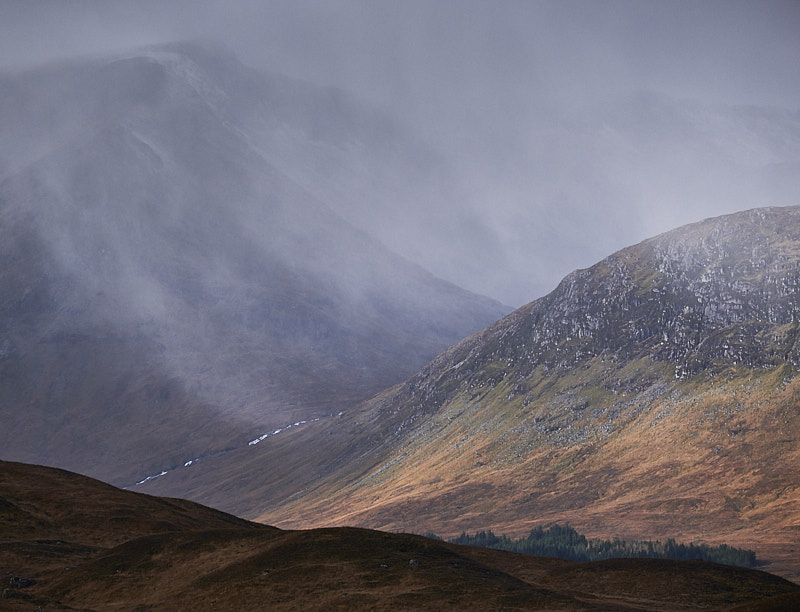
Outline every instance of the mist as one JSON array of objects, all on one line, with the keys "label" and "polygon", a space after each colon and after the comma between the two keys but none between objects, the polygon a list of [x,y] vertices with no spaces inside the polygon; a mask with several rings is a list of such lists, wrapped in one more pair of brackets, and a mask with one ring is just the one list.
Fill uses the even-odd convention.
[{"label": "mist", "polygon": [[[550,293],[564,276],[639,241],[682,224],[743,209],[797,204],[800,187],[799,4],[787,2],[481,2],[465,0],[373,2],[363,0],[206,2],[7,0],[0,3],[0,404],[2,458],[66,467],[124,486],[158,479],[169,494],[216,489],[214,474],[269,474],[280,496],[294,494],[327,472],[330,455],[309,453],[307,445],[277,447],[250,443],[309,426],[307,439],[349,449],[367,402],[436,363],[451,347],[494,324],[515,308]],[[413,405],[403,424],[440,407],[438,396]],[[355,444],[375,442],[386,433],[377,429]],[[172,477],[200,483],[174,486]],[[273,452],[291,447],[287,461]]]},{"label": "mist", "polygon": [[[232,2],[5,1],[0,7],[0,68],[12,72],[75,56],[119,53],[143,45],[198,38],[218,41],[255,69],[337,89],[391,120],[394,132],[404,135],[401,154],[389,149],[380,163],[359,159],[359,149],[350,150],[341,175],[311,163],[295,179],[306,185],[313,173],[324,175],[318,193],[336,212],[401,255],[459,286],[517,307],[548,292],[572,269],[588,266],[617,249],[682,224],[757,206],[798,204],[800,197],[800,8],[798,2],[488,2],[246,1]],[[274,143],[272,162],[288,173],[299,161]]]}]

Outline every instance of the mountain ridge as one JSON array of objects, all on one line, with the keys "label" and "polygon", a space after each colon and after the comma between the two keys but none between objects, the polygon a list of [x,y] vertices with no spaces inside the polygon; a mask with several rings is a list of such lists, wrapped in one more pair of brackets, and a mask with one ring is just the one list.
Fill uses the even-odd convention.
[{"label": "mountain ridge", "polygon": [[792,461],[800,455],[798,435],[797,319],[800,272],[800,206],[752,210],[692,224],[624,249],[589,268],[572,273],[549,295],[532,302],[441,354],[411,379],[361,406],[357,430],[371,440],[369,450],[350,466],[322,482],[317,489],[261,514],[261,518],[285,526],[327,521],[391,529],[417,527],[450,536],[486,528],[518,535],[537,525],[564,520],[597,537],[682,537],[754,547],[786,576],[798,573],[791,552],[799,538],[792,508],[800,493]]}]

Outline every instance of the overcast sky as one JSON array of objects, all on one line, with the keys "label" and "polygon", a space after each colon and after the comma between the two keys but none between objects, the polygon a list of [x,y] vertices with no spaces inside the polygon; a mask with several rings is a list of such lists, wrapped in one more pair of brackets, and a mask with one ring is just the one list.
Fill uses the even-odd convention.
[{"label": "overcast sky", "polygon": [[400,102],[421,108],[465,93],[485,99],[488,92],[502,90],[510,104],[520,104],[544,85],[570,97],[612,87],[635,85],[683,94],[761,103],[791,103],[800,97],[800,2],[793,0],[548,1],[404,0],[400,2],[368,0],[136,0],[1,0],[0,5],[0,62],[5,66],[35,63],[57,56],[200,36],[221,39],[250,63],[348,88],[386,103]]},{"label": "overcast sky", "polygon": [[[703,183],[697,174],[681,176],[681,166],[672,167],[671,179],[648,174],[657,162],[637,168],[641,176],[616,179],[608,175],[624,173],[584,159],[593,145],[574,145],[589,181],[572,189],[563,185],[577,180],[562,168],[564,159],[574,159],[563,152],[553,158],[564,184],[544,189],[542,130],[554,110],[566,117],[582,117],[612,105],[630,93],[645,90],[705,103],[763,105],[800,109],[800,0],[576,1],[468,0],[386,1],[348,0],[228,0],[220,2],[188,0],[0,0],[0,68],[12,70],[71,55],[119,50],[138,45],[197,37],[219,39],[252,66],[347,89],[398,117],[450,157],[474,197],[469,205],[481,213],[494,236],[507,241],[508,252],[497,263],[496,280],[458,278],[454,265],[436,270],[469,288],[486,292],[515,306],[545,293],[570,269],[590,265],[610,251],[676,225],[733,210],[767,204],[789,204],[795,184],[789,180],[781,192],[747,193],[751,205]],[[591,224],[605,225],[602,239],[593,240]],[[683,184],[670,199],[669,180]],[[540,230],[529,241],[524,233],[528,226]],[[586,226],[569,233],[577,218],[583,219]]]}]

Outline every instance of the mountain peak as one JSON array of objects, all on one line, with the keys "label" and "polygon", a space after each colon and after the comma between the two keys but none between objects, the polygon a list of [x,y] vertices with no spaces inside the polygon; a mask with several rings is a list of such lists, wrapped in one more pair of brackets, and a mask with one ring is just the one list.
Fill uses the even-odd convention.
[{"label": "mountain peak", "polygon": [[[800,206],[753,209],[684,226],[614,253],[591,267],[570,273],[553,292],[515,311],[485,330],[443,353],[408,383],[408,389],[428,408],[439,405],[456,384],[479,388],[505,381],[519,393],[528,386],[526,380],[538,369],[553,377],[587,365],[596,359],[625,363],[642,358],[659,363],[680,379],[704,372],[710,375],[731,366],[766,368],[784,364],[800,368],[800,344],[796,343],[800,304]],[[647,384],[647,378],[630,379],[626,384],[640,389]]]},{"label": "mountain peak", "polygon": [[[527,363],[544,363],[552,367],[571,367],[586,359],[610,352],[622,359],[648,357],[674,364],[679,377],[730,365],[765,367],[787,360],[797,368],[800,358],[792,336],[769,334],[766,330],[795,323],[800,303],[798,299],[798,258],[800,254],[800,207],[755,209],[707,220],[679,228],[613,254],[592,267],[569,274],[553,293],[522,308],[512,321],[518,333],[523,325],[529,335]],[[493,332],[505,337],[508,329],[500,322]]]},{"label": "mountain peak", "polygon": [[139,48],[144,54],[155,53],[171,53],[184,56],[198,62],[212,60],[216,61],[223,60],[230,62],[239,62],[236,53],[226,45],[218,40],[209,38],[194,38],[184,40],[153,44]]}]

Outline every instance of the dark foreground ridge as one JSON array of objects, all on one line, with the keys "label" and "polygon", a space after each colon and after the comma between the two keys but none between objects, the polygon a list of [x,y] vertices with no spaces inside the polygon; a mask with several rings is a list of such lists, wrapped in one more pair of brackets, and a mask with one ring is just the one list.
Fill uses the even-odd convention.
[{"label": "dark foreground ridge", "polygon": [[450,544],[419,536],[350,528],[287,531],[248,522],[194,503],[128,492],[64,470],[0,461],[0,578],[3,582],[1,610],[91,610],[212,610],[459,609],[635,610],[710,609],[771,609],[772,604],[793,606],[800,603],[800,586],[763,572],[696,561],[629,559],[581,563]]}]

